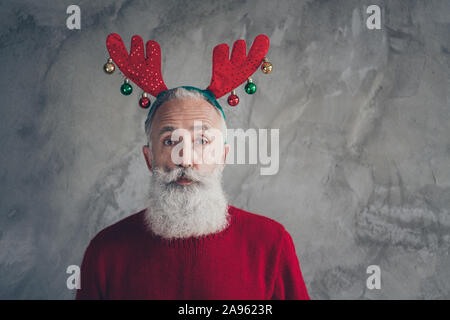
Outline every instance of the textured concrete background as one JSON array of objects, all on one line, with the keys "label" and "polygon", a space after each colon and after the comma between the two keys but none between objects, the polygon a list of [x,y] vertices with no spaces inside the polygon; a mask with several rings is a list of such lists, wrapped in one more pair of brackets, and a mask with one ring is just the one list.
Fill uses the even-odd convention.
[{"label": "textured concrete background", "polygon": [[[272,41],[268,56],[276,68],[269,77],[258,71],[254,76],[259,88],[254,96],[246,96],[240,87],[241,104],[232,111],[221,98],[226,110],[229,128],[280,128],[280,170],[276,176],[260,176],[260,165],[231,165],[225,171],[224,185],[233,205],[280,221],[293,236],[306,283],[312,299],[413,299],[450,298],[450,1],[172,1],[30,1],[2,1],[0,8],[0,147],[0,298],[42,298],[71,299],[74,293],[66,288],[66,266],[80,263],[88,242],[100,229],[143,208],[149,176],[141,150],[145,140],[143,125],[146,112],[137,108],[138,90],[130,97],[123,97],[118,90],[123,80],[119,73],[105,76],[102,67],[108,57],[104,40],[110,32],[119,32],[128,47],[132,34],[161,42],[163,74],[167,86],[192,85],[205,88],[210,82],[212,49],[216,44],[241,38],[251,42],[258,33],[266,33]],[[366,9],[371,3],[382,7],[382,30],[368,30]],[[81,30],[67,30],[66,9],[71,3],[81,6]],[[380,265],[382,279],[381,290],[368,290],[366,268],[371,264]]]}]

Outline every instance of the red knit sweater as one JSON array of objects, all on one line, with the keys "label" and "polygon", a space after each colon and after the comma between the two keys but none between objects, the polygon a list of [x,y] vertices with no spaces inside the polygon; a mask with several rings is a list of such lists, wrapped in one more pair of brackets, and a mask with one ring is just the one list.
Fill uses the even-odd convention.
[{"label": "red knit sweater", "polygon": [[229,206],[228,210],[231,216],[231,223],[224,231],[203,237],[169,240],[157,236],[145,229],[143,218],[145,209],[126,218],[102,230],[91,241],[84,255],[81,270],[81,289],[77,290],[76,299],[238,299],[310,299],[303,280],[293,241],[290,235],[281,224],[269,218]]}]

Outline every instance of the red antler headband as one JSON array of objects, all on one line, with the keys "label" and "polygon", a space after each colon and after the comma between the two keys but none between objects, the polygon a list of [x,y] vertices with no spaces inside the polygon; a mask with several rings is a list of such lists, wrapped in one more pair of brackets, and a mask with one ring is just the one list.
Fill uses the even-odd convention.
[{"label": "red antler headband", "polygon": [[[112,33],[107,37],[106,44],[110,57],[104,67],[105,72],[111,74],[115,69],[114,62],[126,77],[124,83],[121,87],[121,92],[125,95],[132,94],[132,87],[129,82],[129,78],[144,91],[139,103],[142,108],[149,108],[150,102],[147,93],[155,97],[168,89],[163,80],[161,72],[161,48],[156,41],[150,40],[146,43],[145,52],[142,38],[138,35],[132,36],[130,53],[129,55],[121,38],[118,34]],[[213,51],[213,62],[211,84],[206,88],[217,99],[232,91],[232,93],[228,98],[228,102],[231,106],[235,106],[240,102],[234,90],[240,85],[247,80],[245,91],[249,94],[256,93],[256,86],[250,77],[261,66],[261,70],[266,74],[271,73],[273,67],[265,56],[269,48],[269,38],[262,34],[256,37],[247,56],[246,51],[246,44],[244,40],[236,40],[229,59],[229,48],[227,44],[221,44],[216,46]]]}]

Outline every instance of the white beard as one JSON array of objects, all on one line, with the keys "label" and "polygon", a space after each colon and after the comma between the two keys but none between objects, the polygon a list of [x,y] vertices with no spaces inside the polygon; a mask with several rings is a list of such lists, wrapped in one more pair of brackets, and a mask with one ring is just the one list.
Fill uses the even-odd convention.
[{"label": "white beard", "polygon": [[[169,172],[166,172],[159,168],[154,168],[152,176],[147,209],[145,213],[145,222],[148,228],[155,234],[167,239],[174,238],[187,238],[193,236],[197,237],[222,231],[229,225],[229,216],[226,196],[222,188],[221,182],[223,167],[218,166],[212,173],[206,174],[201,174],[194,169],[177,167]],[[180,185],[175,182],[182,174],[187,178],[195,182],[189,185]]]}]

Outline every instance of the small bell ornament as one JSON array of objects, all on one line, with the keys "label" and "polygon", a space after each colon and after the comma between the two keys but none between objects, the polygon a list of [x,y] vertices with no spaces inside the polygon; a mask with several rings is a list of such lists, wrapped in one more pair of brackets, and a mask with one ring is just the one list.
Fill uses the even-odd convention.
[{"label": "small bell ornament", "polygon": [[104,72],[108,74],[112,74],[115,70],[115,64],[114,66],[113,61],[110,57],[107,61],[107,63],[103,66]]},{"label": "small bell ornament", "polygon": [[120,90],[122,94],[127,96],[131,94],[133,90],[132,86],[129,83],[129,79],[126,78],[124,81],[124,82],[120,88]]},{"label": "small bell ornament", "polygon": [[273,69],[273,65],[269,62],[267,58],[266,57],[262,60],[265,62],[261,65],[261,68],[262,72],[266,74],[270,74],[271,73]]},{"label": "small bell ornament", "polygon": [[227,98],[227,101],[230,106],[236,106],[239,102],[239,98],[236,94],[235,90],[233,90],[231,95]]},{"label": "small bell ornament", "polygon": [[256,92],[257,88],[255,84],[253,82],[251,78],[248,78],[247,83],[245,86],[245,90],[247,94],[254,94]]},{"label": "small bell ornament", "polygon": [[139,101],[139,104],[141,108],[146,109],[150,106],[151,102],[149,98],[148,99],[148,95],[145,91],[142,95],[142,96]]}]

